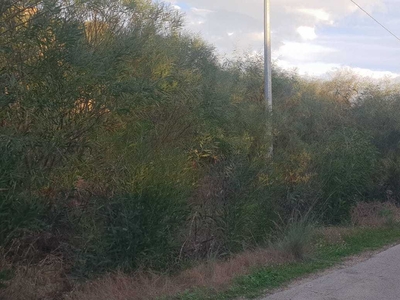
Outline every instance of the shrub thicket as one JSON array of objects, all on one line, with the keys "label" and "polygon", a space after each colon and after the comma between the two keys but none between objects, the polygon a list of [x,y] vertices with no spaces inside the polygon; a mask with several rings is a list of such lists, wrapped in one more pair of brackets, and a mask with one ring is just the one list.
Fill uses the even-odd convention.
[{"label": "shrub thicket", "polygon": [[[348,220],[351,208],[358,199],[400,200],[400,120],[399,116],[400,91],[388,85],[377,86],[343,72],[327,81],[305,79],[294,73],[275,68],[273,72],[274,114],[268,117],[263,100],[263,71],[261,57],[246,56],[221,62],[211,47],[196,37],[183,33],[181,16],[169,6],[145,0],[85,0],[75,1],[7,0],[0,4],[0,243],[10,256],[24,258],[33,246],[45,253],[59,253],[75,271],[86,274],[119,268],[129,270],[142,266],[165,268],[187,259],[227,254],[265,242],[278,218],[288,221],[294,211],[318,217],[320,222],[339,223]],[[273,122],[274,158],[267,157],[272,139],[267,136],[267,119]]]}]

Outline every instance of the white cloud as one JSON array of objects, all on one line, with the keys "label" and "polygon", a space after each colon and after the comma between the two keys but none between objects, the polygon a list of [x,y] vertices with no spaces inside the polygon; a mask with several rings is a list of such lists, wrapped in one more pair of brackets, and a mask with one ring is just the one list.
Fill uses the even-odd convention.
[{"label": "white cloud", "polygon": [[279,66],[286,69],[295,69],[302,75],[321,76],[325,74],[333,69],[337,69],[341,67],[341,65],[337,64],[318,62],[314,62],[295,64],[285,60],[277,60],[276,63]]},{"label": "white cloud", "polygon": [[304,9],[299,9],[298,11],[305,14],[310,15],[316,18],[316,20],[322,21],[329,22],[331,21],[331,17],[329,13],[328,13],[322,9],[306,9],[302,8]]},{"label": "white cloud", "polygon": [[315,44],[309,43],[289,42],[285,42],[274,54],[277,58],[282,59],[288,61],[300,63],[305,62],[310,62],[320,60],[332,53],[336,52],[335,49],[322,46]]},{"label": "white cloud", "polygon": [[207,9],[203,9],[194,7],[192,8],[191,9],[191,10],[194,14],[205,17],[209,14],[213,12],[214,11]]},{"label": "white cloud", "polygon": [[297,33],[301,36],[303,40],[313,40],[317,38],[317,36],[315,32],[315,28],[313,27],[305,26],[301,26],[297,28]]},{"label": "white cloud", "polygon": [[398,73],[391,72],[387,71],[373,71],[369,69],[361,68],[352,68],[353,71],[358,74],[362,76],[369,77],[375,79],[382,79],[386,78],[393,79],[400,78],[400,74]]},{"label": "white cloud", "polygon": [[344,65],[320,62],[314,63],[313,62],[307,63],[294,64],[284,60],[276,60],[276,64],[280,67],[287,69],[294,69],[298,71],[300,75],[322,76],[326,75],[332,72],[335,73],[335,71],[343,69],[348,70],[363,77],[374,79],[381,79],[400,80],[400,74],[392,72],[386,71],[373,71],[369,69],[361,68],[354,68]]},{"label": "white cloud", "polygon": [[249,38],[253,41],[264,41],[264,32],[254,32],[249,34],[248,33],[248,38]]}]

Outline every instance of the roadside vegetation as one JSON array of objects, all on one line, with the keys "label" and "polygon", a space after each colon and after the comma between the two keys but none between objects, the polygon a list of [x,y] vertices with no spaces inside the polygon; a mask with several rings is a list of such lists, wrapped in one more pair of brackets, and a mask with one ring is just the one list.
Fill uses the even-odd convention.
[{"label": "roadside vegetation", "polygon": [[[229,289],[234,276],[241,278],[233,286],[241,289],[240,281],[257,274],[266,279],[250,292],[233,292],[229,295],[251,295],[271,286],[267,274],[286,270],[288,261],[293,261],[297,276],[329,265],[306,261],[312,257],[335,261],[330,255],[314,249],[316,228],[354,224],[373,226],[347,236],[348,249],[335,259],[369,248],[354,242],[360,236],[377,247],[397,240],[397,206],[400,200],[400,88],[389,81],[378,82],[358,77],[347,70],[338,71],[325,80],[304,78],[294,72],[273,68],[274,115],[267,115],[263,98],[263,70],[261,57],[245,55],[221,61],[212,46],[184,31],[181,15],[167,5],[146,0],[7,0],[0,3],[0,284],[0,292],[12,299],[80,299],[79,293],[92,285],[95,294],[96,282],[116,293],[125,287],[142,286],[141,281],[159,286],[172,279],[185,282],[155,296],[175,295],[194,288]],[[268,137],[267,119],[273,126],[273,138]],[[272,141],[275,147],[273,159],[267,155]],[[374,244],[371,240],[382,232],[389,232]],[[285,272],[279,284],[295,277]],[[151,299],[144,291],[131,297]],[[209,282],[217,269],[216,282]],[[250,270],[278,264],[255,272]]]}]

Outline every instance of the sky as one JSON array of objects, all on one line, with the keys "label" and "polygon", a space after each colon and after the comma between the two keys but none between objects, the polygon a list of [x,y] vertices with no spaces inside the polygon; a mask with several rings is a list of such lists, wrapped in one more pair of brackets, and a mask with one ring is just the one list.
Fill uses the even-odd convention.
[{"label": "sky", "polygon": [[[349,0],[271,0],[272,57],[275,63],[285,68],[295,69],[301,74],[307,74],[311,76],[320,76],[338,68],[348,67],[363,75],[379,78],[389,76],[400,76],[400,42],[377,24]],[[200,35],[207,41],[215,46],[220,55],[229,57],[237,53],[247,52],[254,53],[263,51],[263,0],[166,0],[185,15],[186,29],[191,32]],[[400,38],[400,0],[356,0],[356,2],[392,31]]]}]

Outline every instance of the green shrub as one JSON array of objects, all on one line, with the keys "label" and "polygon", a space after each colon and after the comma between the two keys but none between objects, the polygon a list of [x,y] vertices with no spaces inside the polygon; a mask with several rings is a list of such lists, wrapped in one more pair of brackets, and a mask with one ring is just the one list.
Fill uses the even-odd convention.
[{"label": "green shrub", "polygon": [[330,223],[339,223],[348,219],[351,208],[357,199],[362,197],[371,187],[376,166],[378,153],[376,149],[370,142],[370,138],[358,130],[350,129],[344,129],[333,133],[318,149],[318,156],[316,169],[318,173],[318,179],[321,185],[323,195],[318,208],[323,215],[323,221]]},{"label": "green shrub", "polygon": [[289,224],[278,230],[281,237],[279,237],[275,245],[277,248],[291,255],[297,260],[301,260],[305,259],[306,255],[315,232],[314,230],[315,226],[310,222],[305,220],[301,220],[297,221],[292,220],[287,223]]},{"label": "green shrub", "polygon": [[78,217],[79,223],[74,226],[82,238],[75,241],[77,259],[75,270],[84,274],[94,271],[103,271],[118,268],[125,270],[133,270],[140,266],[156,269],[165,268],[173,264],[181,245],[178,238],[181,227],[188,215],[184,198],[185,194],[180,194],[175,188],[166,186],[153,186],[136,194],[116,195],[109,199],[97,200],[89,211]]},{"label": "green shrub", "polygon": [[[345,222],[355,199],[381,199],[400,200],[400,117],[399,88],[372,85],[342,71],[329,81],[302,78],[297,73],[273,68],[274,115],[267,116],[264,100],[262,56],[246,55],[221,62],[212,47],[197,37],[182,33],[182,17],[170,6],[149,0],[81,1],[46,1],[10,0],[0,8],[0,200],[0,247],[24,232],[49,232],[62,236],[60,250],[75,269],[84,274],[121,268],[129,271],[140,266],[162,268],[175,263],[187,246],[193,253],[224,255],[261,244],[272,231],[279,214],[290,225],[281,243],[297,258],[304,256],[304,245],[307,240],[307,225],[290,222],[293,211],[317,215],[326,223]],[[275,148],[273,159],[267,157],[272,141]],[[274,124],[272,137],[267,134],[270,123]],[[20,7],[36,7],[26,12]]]},{"label": "green shrub", "polygon": [[48,227],[47,219],[48,211],[48,206],[40,201],[40,199],[34,198],[30,198],[26,196],[18,196],[7,194],[1,195],[0,191],[0,245],[7,245],[13,238],[17,238],[23,236],[25,232],[34,232],[43,230]]},{"label": "green shrub", "polygon": [[385,208],[379,211],[379,217],[383,218],[384,220],[385,225],[389,227],[393,227],[396,223],[397,222],[395,216],[395,211],[392,210],[394,209],[389,208]]}]

